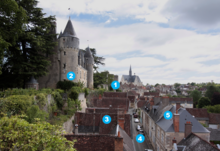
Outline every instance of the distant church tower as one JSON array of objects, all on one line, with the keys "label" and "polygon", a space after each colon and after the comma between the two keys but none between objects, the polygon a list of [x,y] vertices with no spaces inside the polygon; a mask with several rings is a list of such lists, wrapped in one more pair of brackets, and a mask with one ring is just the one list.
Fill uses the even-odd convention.
[{"label": "distant church tower", "polygon": [[132,76],[132,73],[131,66],[130,64],[129,76]]}]

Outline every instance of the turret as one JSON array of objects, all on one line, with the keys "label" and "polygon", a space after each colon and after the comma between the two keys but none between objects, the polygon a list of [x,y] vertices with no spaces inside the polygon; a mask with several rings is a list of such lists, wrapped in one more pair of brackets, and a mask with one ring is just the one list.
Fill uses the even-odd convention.
[{"label": "turret", "polygon": [[87,73],[87,87],[89,88],[93,88],[93,71],[94,59],[91,52],[89,47],[87,47],[86,50],[86,52],[84,56],[85,58]]},{"label": "turret", "polygon": [[[77,37],[72,24],[71,20],[68,20],[67,24],[63,33],[61,32],[59,36],[58,45],[60,60],[60,79],[61,81],[66,80],[68,80],[66,76],[68,72],[72,71],[77,75],[78,60],[79,44],[79,40]],[[77,76],[74,80],[74,82],[78,82],[78,78]]]}]

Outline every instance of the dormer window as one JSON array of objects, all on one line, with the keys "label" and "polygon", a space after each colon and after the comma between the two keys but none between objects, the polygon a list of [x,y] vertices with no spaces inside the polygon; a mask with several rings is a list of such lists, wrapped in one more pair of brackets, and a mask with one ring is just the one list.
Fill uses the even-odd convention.
[{"label": "dormer window", "polygon": [[66,55],[66,52],[64,50],[64,55]]}]

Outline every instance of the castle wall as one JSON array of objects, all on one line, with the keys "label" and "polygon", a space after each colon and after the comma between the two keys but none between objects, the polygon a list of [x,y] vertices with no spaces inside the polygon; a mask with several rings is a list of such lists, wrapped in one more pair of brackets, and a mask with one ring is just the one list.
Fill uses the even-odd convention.
[{"label": "castle wall", "polygon": [[47,75],[43,76],[38,78],[37,80],[39,84],[39,89],[44,88],[56,88],[56,85],[59,80],[59,73],[60,67],[58,59],[58,48],[56,45],[54,49],[54,54],[48,56],[48,59],[51,63],[51,65],[47,67],[48,72]]},{"label": "castle wall", "polygon": [[84,83],[84,87],[88,86],[87,85],[87,70],[81,66],[78,65],[77,70],[78,71],[76,76],[78,81],[80,81]]}]

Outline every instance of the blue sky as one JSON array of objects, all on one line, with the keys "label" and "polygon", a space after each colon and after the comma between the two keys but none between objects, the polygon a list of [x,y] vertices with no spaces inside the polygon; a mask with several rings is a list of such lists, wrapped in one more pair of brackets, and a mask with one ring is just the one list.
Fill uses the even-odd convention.
[{"label": "blue sky", "polygon": [[139,76],[143,83],[155,84],[157,83],[172,84],[176,82],[182,83],[195,82],[197,83],[213,81],[220,84],[220,17],[219,0],[177,0],[121,0],[117,1],[97,0],[43,0],[39,0],[38,6],[43,8],[43,11],[49,15],[55,15],[57,20],[57,31],[58,33],[65,28],[67,22],[70,17],[77,35],[80,40],[80,48],[84,50],[88,45],[92,48],[96,48],[98,55],[106,58],[106,66],[100,67],[100,71],[109,70],[111,73],[119,75],[119,80],[121,80],[121,75],[127,75],[131,64],[133,73]]}]

